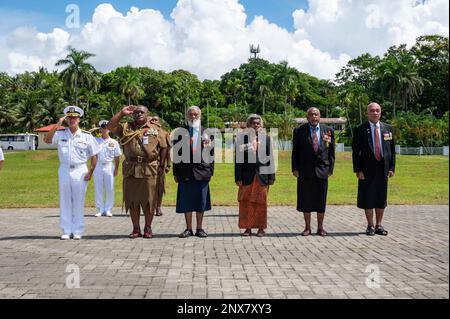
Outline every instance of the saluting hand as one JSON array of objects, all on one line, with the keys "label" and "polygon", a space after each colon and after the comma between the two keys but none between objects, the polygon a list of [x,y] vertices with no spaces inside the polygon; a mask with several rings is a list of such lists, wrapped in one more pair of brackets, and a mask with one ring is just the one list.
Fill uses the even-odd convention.
[{"label": "saluting hand", "polygon": [[131,105],[124,107],[121,112],[122,112],[123,115],[129,115],[133,113],[133,112],[136,108],[135,106]]},{"label": "saluting hand", "polygon": [[66,118],[66,116],[62,116],[64,117],[59,118],[58,122],[58,126],[59,126],[63,123]]}]

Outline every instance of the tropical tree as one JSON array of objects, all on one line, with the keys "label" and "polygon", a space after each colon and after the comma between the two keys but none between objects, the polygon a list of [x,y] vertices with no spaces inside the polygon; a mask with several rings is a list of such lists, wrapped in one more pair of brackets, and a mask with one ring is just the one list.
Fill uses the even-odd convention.
[{"label": "tropical tree", "polygon": [[116,70],[116,76],[113,81],[113,85],[117,91],[124,95],[127,100],[129,106],[133,102],[137,102],[137,99],[144,95],[143,87],[138,71],[130,66],[125,66],[127,67],[120,68]]},{"label": "tropical tree", "polygon": [[75,104],[78,105],[79,103],[78,95],[80,87],[85,87],[91,89],[95,89],[99,86],[98,75],[93,65],[87,62],[88,59],[95,56],[94,54],[84,51],[79,51],[72,47],[69,47],[67,56],[63,59],[58,60],[55,65],[58,66],[65,66],[66,68],[60,72],[60,76],[67,88],[71,89],[73,91]]},{"label": "tropical tree", "polygon": [[273,82],[273,76],[270,74],[261,72],[257,74],[257,76],[256,81],[260,98],[262,102],[262,113],[264,116],[265,112],[265,103],[267,98],[271,91],[271,89]]}]

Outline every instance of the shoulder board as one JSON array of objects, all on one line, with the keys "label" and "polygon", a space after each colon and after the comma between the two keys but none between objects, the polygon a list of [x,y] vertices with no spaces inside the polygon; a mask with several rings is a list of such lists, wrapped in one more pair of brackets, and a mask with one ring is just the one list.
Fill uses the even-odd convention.
[{"label": "shoulder board", "polygon": [[92,133],[88,131],[84,130],[81,131],[86,134],[92,135]]}]

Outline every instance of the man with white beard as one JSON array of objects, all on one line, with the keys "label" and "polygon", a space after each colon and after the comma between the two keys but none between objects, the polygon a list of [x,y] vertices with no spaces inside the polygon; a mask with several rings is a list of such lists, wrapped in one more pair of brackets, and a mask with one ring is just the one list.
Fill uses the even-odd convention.
[{"label": "man with white beard", "polygon": [[186,229],[179,235],[180,239],[195,235],[192,229],[192,213],[196,211],[196,229],[195,236],[203,238],[208,236],[202,226],[203,216],[205,211],[211,210],[211,206],[209,182],[214,173],[214,150],[212,144],[212,140],[206,135],[205,128],[201,126],[201,110],[196,106],[190,106],[186,113],[187,127],[177,129],[174,135],[173,152],[173,173],[176,184],[178,182],[176,209],[177,213],[184,214],[186,223]]}]

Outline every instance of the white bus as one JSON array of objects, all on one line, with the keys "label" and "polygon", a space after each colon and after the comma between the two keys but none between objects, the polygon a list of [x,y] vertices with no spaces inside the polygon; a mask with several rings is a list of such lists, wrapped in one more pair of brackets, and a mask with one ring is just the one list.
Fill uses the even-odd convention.
[{"label": "white bus", "polygon": [[38,147],[38,135],[32,134],[0,134],[0,147],[4,150],[36,150]]}]

